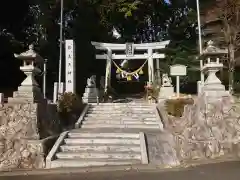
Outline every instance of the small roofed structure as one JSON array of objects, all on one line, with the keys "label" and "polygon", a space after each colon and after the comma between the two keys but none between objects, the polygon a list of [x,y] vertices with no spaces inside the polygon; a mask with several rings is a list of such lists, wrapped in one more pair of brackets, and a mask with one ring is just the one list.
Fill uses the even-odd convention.
[{"label": "small roofed structure", "polygon": [[44,63],[44,59],[37,53],[34,50],[34,45],[32,44],[30,45],[29,46],[29,50],[26,51],[22,53],[18,54],[14,54],[15,58],[22,60],[23,60],[23,66],[30,65],[37,66]]},{"label": "small roofed structure", "polygon": [[214,42],[211,40],[207,42],[207,46],[203,51],[203,56],[215,56],[224,55],[228,53],[228,50],[226,49],[221,49],[215,46],[214,47]]}]

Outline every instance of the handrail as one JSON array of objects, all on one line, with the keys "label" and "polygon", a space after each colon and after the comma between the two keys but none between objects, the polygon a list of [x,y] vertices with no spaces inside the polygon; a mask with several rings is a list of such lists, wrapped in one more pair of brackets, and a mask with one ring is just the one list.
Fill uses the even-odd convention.
[{"label": "handrail", "polygon": [[64,131],[66,132],[61,133],[59,137],[52,148],[48,154],[46,158],[46,167],[47,169],[51,168],[51,163],[53,159],[54,161],[55,155],[58,151],[61,144],[62,145],[63,142],[66,136],[68,135],[69,131]]}]

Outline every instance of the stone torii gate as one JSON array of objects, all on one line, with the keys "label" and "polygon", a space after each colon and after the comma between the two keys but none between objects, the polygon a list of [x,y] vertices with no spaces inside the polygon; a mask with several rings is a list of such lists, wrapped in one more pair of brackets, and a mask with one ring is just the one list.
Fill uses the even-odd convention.
[{"label": "stone torii gate", "polygon": [[[155,71],[156,71],[158,79],[160,79],[160,70],[159,59],[161,59],[165,58],[165,54],[161,53],[158,53],[157,50],[163,49],[168,45],[170,41],[168,40],[166,41],[150,43],[134,44],[135,43],[118,44],[110,43],[92,42],[92,44],[96,49],[97,50],[101,51],[101,54],[96,54],[96,59],[99,59],[106,60],[106,64],[105,85],[105,90],[106,92],[108,86],[111,86],[110,81],[111,83],[111,76],[112,60],[132,60],[143,59],[147,59],[148,63],[148,78],[149,76],[148,82],[151,83],[155,81]],[[135,54],[136,51],[146,51],[146,53],[141,53]],[[115,54],[114,51],[116,52],[123,51],[123,53],[121,54]]]}]

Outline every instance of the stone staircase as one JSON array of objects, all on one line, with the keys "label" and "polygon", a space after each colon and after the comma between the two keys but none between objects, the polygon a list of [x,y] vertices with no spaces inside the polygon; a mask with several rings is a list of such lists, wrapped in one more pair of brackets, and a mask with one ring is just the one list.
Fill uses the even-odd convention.
[{"label": "stone staircase", "polygon": [[118,165],[143,164],[148,164],[148,158],[145,139],[144,130],[162,130],[162,124],[157,113],[155,106],[150,104],[143,104],[139,103],[135,104],[127,103],[104,103],[102,104],[89,104],[84,115],[79,118],[78,127],[70,132],[65,132],[61,134],[54,146],[46,158],[46,164],[47,168],[70,167],[84,167],[95,166]]},{"label": "stone staircase", "polygon": [[49,160],[47,156],[47,168],[68,167],[79,167],[96,166],[117,165],[140,164],[148,164],[147,152],[146,151],[144,133],[113,133],[109,131],[100,132],[92,132],[77,130],[65,134],[65,137],[59,137],[63,139],[63,140],[58,146],[53,158]]},{"label": "stone staircase", "polygon": [[81,127],[84,128],[127,128],[148,129],[158,129],[162,128],[162,123],[156,110],[156,108],[155,104],[151,104],[137,103],[134,104],[130,103],[103,103],[99,105],[93,104],[89,105],[89,108],[86,114],[81,123]]}]

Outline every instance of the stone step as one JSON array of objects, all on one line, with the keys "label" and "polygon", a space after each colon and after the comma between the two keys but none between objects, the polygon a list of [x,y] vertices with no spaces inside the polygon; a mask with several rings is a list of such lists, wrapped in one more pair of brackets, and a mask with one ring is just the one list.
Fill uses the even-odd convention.
[{"label": "stone step", "polygon": [[156,107],[155,103],[154,105],[135,105],[127,104],[121,103],[123,104],[118,103],[120,104],[116,103],[112,103],[111,105],[107,105],[99,104],[100,105],[95,104],[91,104],[90,107],[93,108],[125,108],[129,107],[131,108],[135,108],[139,109],[137,108],[142,108],[151,109],[156,108]]},{"label": "stone step", "polygon": [[152,110],[156,108],[155,106],[90,106],[90,108],[95,110],[99,109],[97,110],[106,109],[116,109],[114,110],[122,109],[126,109],[130,108],[134,110]]},{"label": "stone step", "polygon": [[121,114],[117,114],[113,112],[111,114],[109,113],[103,114],[99,114],[89,113],[89,114],[87,113],[85,117],[95,117],[99,118],[108,117],[114,118],[119,117],[130,117],[128,116],[137,118],[142,117],[149,117],[147,118],[152,117],[156,117],[156,114],[144,114],[138,115],[140,114],[133,114],[131,113],[127,114],[129,113]]},{"label": "stone step", "polygon": [[[96,97],[92,96],[83,96],[82,99],[87,100],[96,100],[98,98],[95,96]],[[90,101],[89,103],[91,103]]]},{"label": "stone step", "polygon": [[90,152],[83,151],[79,152],[60,152],[56,154],[56,157],[60,159],[86,159],[84,158],[92,159],[96,158],[101,159],[109,159],[107,158],[114,159],[125,159],[129,160],[131,159],[140,160],[141,158],[141,154],[139,153],[127,152],[123,153],[119,152],[96,152],[94,151]]},{"label": "stone step", "polygon": [[156,112],[152,110],[141,110],[135,111],[131,109],[127,109],[123,110],[119,109],[120,110],[114,110],[110,112],[107,112],[103,110],[96,110],[90,109],[89,108],[88,113],[100,114],[111,113],[115,112],[113,113],[118,114],[130,113],[135,114],[155,114]]},{"label": "stone step", "polygon": [[134,120],[130,121],[132,120],[126,120],[124,121],[112,119],[110,120],[104,120],[88,121],[83,121],[82,124],[103,124],[101,123],[108,124],[118,124],[116,125],[121,124],[141,124],[143,125],[154,124],[158,125],[158,121],[157,123],[155,119],[155,121],[146,121]]},{"label": "stone step", "polygon": [[150,104],[146,102],[130,102],[126,103],[116,102],[114,103],[100,103],[97,105],[104,106],[114,106],[112,105],[116,106],[118,105],[121,106],[127,105],[136,106],[153,106],[157,104]]},{"label": "stone step", "polygon": [[95,98],[84,98],[83,96],[82,101],[83,99],[84,103],[97,103],[97,99]]},{"label": "stone step", "polygon": [[99,113],[104,112],[110,112],[123,113],[127,112],[136,113],[142,113],[140,114],[144,113],[142,114],[147,113],[152,113],[156,112],[156,109],[140,109],[124,108],[117,108],[119,109],[113,108],[96,108],[98,109],[93,108],[89,108],[88,111],[89,112],[95,112]]},{"label": "stone step", "polygon": [[[155,117],[114,117],[114,120],[125,121],[156,121],[157,118]],[[87,121],[95,121],[100,120],[98,121],[102,120],[101,121],[109,120],[113,120],[113,118],[99,117],[84,117],[84,120]]]},{"label": "stone step", "polygon": [[85,88],[85,90],[84,94],[92,93],[96,93],[97,89],[96,91],[96,88]]},{"label": "stone step", "polygon": [[137,114],[144,115],[151,114],[149,115],[156,114],[156,111],[155,110],[145,111],[139,110],[141,111],[137,112],[131,109],[127,109],[125,110],[88,110],[88,113],[91,114],[100,114],[98,115],[107,114],[119,114],[117,115],[122,114]]},{"label": "stone step", "polygon": [[138,145],[124,145],[120,144],[112,145],[96,144],[92,145],[86,144],[76,144],[72,145],[64,145],[60,146],[60,150],[64,152],[75,151],[92,151],[105,152],[109,151],[126,152],[130,152],[128,151],[135,152],[141,152],[140,146]]},{"label": "stone step", "polygon": [[98,96],[94,93],[86,94],[84,93],[82,97],[89,98],[96,98]]},{"label": "stone step", "polygon": [[118,103],[104,104],[98,103],[100,104],[91,104],[91,107],[95,107],[100,108],[100,107],[111,108],[126,107],[139,108],[152,108],[156,107],[156,104],[151,105],[145,104],[134,104],[122,103]]},{"label": "stone step", "polygon": [[98,138],[89,138],[83,137],[85,138],[68,138],[64,139],[65,143],[68,144],[110,144],[108,145],[113,144],[140,144],[140,139],[130,138],[126,139],[122,138],[123,139],[117,138],[102,138],[104,137]]},{"label": "stone step", "polygon": [[97,91],[94,89],[88,89],[90,90],[86,90],[88,91],[83,94],[84,96],[95,95],[96,96],[97,95]]},{"label": "stone step", "polygon": [[67,159],[58,159],[51,162],[51,168],[71,167],[87,167],[100,166],[104,166],[121,165],[126,165],[137,164],[141,164],[141,161],[137,160],[131,160],[107,159],[86,159],[82,160],[78,159],[79,160]]},{"label": "stone step", "polygon": [[141,110],[145,110],[145,111],[149,110],[153,110],[156,108],[154,107],[133,107],[125,106],[123,107],[119,106],[113,107],[109,106],[103,107],[105,106],[96,106],[94,107],[90,107],[89,109],[97,110],[108,109],[115,110],[130,109],[138,111]]},{"label": "stone step", "polygon": [[102,123],[104,124],[84,124],[80,127],[83,128],[91,128],[89,129],[96,128],[129,128],[136,129],[134,128],[143,129],[158,129],[160,128],[159,125],[154,125],[138,124],[118,124],[120,125],[112,124],[106,124]]},{"label": "stone step", "polygon": [[68,135],[68,137],[72,138],[76,138],[81,137],[81,138],[85,137],[90,138],[88,137],[95,138],[107,137],[122,138],[134,138],[138,139],[139,137],[139,133],[90,133],[74,132],[69,132]]},{"label": "stone step", "polygon": [[[102,132],[107,133],[134,133],[139,134],[139,132],[143,132],[145,129],[138,128],[140,129],[132,128],[85,128],[87,129],[83,128],[79,128],[81,129],[75,129],[70,132],[83,133],[104,133]],[[159,130],[160,129],[156,130],[159,131]]]}]

